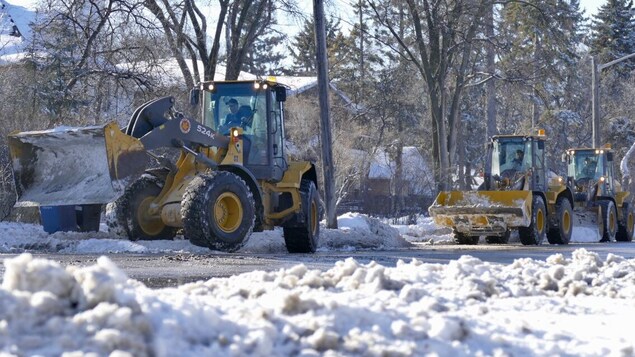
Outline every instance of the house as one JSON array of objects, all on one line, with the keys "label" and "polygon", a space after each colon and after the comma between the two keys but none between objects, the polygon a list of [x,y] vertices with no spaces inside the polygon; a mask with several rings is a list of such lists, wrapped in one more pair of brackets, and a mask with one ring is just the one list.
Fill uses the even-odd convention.
[{"label": "house", "polygon": [[[369,162],[365,177],[361,180],[359,186],[350,191],[350,195],[337,207],[340,212],[349,211],[358,211],[369,214],[378,215],[404,215],[414,213],[423,213],[433,200],[435,192],[433,172],[428,163],[417,147],[407,146],[402,149],[401,157],[402,163],[402,177],[398,179],[396,162],[386,150],[378,150]],[[360,162],[366,161],[360,158]]]}]

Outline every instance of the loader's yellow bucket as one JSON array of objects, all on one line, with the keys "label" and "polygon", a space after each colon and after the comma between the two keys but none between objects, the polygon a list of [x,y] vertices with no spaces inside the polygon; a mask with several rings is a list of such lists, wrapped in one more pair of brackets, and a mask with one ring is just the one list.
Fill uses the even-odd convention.
[{"label": "loader's yellow bucket", "polygon": [[56,129],[40,131],[13,133],[8,138],[18,199],[16,206],[94,204],[110,202],[120,195],[128,184],[144,171],[149,158],[140,141],[121,132],[117,124],[113,122],[103,126]]},{"label": "loader's yellow bucket", "polygon": [[507,229],[529,225],[531,217],[532,191],[448,191],[440,192],[435,201],[428,209],[436,224],[453,228],[459,232],[473,234],[501,233]]}]

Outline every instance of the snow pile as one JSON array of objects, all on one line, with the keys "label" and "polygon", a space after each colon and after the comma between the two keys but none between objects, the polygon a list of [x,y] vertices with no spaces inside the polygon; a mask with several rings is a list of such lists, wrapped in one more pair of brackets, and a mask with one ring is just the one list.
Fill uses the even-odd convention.
[{"label": "snow pile", "polygon": [[420,261],[400,262],[393,268],[371,263],[364,265],[352,259],[338,262],[327,271],[311,270],[302,265],[275,272],[252,272],[229,278],[218,278],[160,290],[152,290],[129,278],[106,257],[101,257],[94,266],[64,268],[51,261],[35,259],[28,253],[5,261],[6,270],[0,295],[0,350],[10,354],[51,356],[66,353],[126,356],[277,355],[319,356],[325,354],[343,356],[421,355],[429,353],[457,356],[476,355],[587,355],[591,356],[634,355],[635,349],[629,326],[635,315],[635,262],[610,254],[604,262],[594,253],[579,248],[569,260],[557,253],[543,262],[525,258],[508,265],[491,264],[466,255],[446,265],[424,264]]},{"label": "snow pile", "polygon": [[375,249],[385,249],[406,248],[411,245],[402,237],[397,229],[381,222],[376,219],[362,214],[349,212],[338,217],[338,226],[339,230],[331,230],[325,229],[320,232],[320,239],[319,248],[326,249],[344,249],[348,248]]},{"label": "snow pile", "polygon": [[[138,241],[130,241],[114,234],[107,233],[108,228],[103,223],[100,232],[58,232],[49,235],[38,225],[20,223],[2,222],[0,226],[0,253],[19,253],[32,251],[45,252],[99,254],[102,253],[137,253],[141,254],[158,253],[184,253],[205,254],[211,251],[207,248],[195,246],[179,235],[174,240]],[[348,213],[338,218],[338,230],[326,229],[322,223],[318,245],[318,250],[343,249],[347,250],[364,249],[392,249],[409,247],[410,243],[401,237],[398,230],[373,218],[357,213]],[[253,233],[246,244],[239,252],[243,253],[287,253],[281,228],[275,230]]]},{"label": "snow pile", "polygon": [[431,217],[418,216],[416,224],[409,225],[396,225],[394,226],[405,239],[410,242],[425,242],[430,244],[439,243],[453,243],[454,235],[453,237],[452,229],[447,227],[443,227],[436,225]]}]

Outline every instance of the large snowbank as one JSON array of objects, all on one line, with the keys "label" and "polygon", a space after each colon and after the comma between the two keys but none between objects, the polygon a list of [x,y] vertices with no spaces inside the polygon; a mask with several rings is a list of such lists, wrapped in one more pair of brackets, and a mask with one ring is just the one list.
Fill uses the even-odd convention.
[{"label": "large snowbank", "polygon": [[253,355],[258,356],[385,356],[419,356],[427,354],[443,356],[491,355],[495,356],[550,355],[628,356],[634,354],[635,347],[630,326],[635,317],[635,262],[611,254],[603,261],[594,253],[579,248],[568,260],[559,254],[549,257],[546,262],[523,258],[509,265],[490,264],[467,255],[446,265],[426,264],[416,260],[398,263],[396,267],[384,267],[373,262],[365,265],[351,259],[338,262],[327,271],[311,270],[302,265],[275,272],[256,271],[229,278],[213,279],[165,289],[152,290],[129,278],[106,257],[101,257],[95,265],[82,268],[66,267],[25,254],[5,261],[6,270],[0,291],[0,349],[8,354],[53,356],[68,355],[151,356]]},{"label": "large snowbank", "polygon": [[[81,233],[77,232],[59,232],[49,235],[38,225],[20,223],[2,222],[0,226],[0,253],[18,253],[35,250],[42,252],[77,253],[97,254],[102,253],[179,253],[183,252],[194,253],[210,253],[209,249],[192,245],[181,236],[177,236],[175,240],[141,241],[133,242],[107,233],[107,227],[103,224],[100,232]],[[382,223],[376,219],[357,213],[347,213],[338,218],[338,230],[321,228],[321,234],[318,250],[390,249],[406,248],[410,246],[409,242],[402,237],[397,229]],[[286,249],[281,229],[272,230],[253,234],[245,246],[240,251],[244,253],[285,253]]]}]

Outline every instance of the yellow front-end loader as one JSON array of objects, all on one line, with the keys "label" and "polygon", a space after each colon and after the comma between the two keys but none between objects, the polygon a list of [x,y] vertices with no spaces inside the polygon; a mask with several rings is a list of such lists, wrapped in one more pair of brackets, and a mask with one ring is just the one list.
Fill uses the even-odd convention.
[{"label": "yellow front-end loader", "polygon": [[635,212],[632,205],[630,192],[623,190],[619,181],[615,179],[614,166],[614,153],[610,146],[599,148],[575,148],[567,150],[564,157],[567,163],[568,171],[567,175],[574,192],[574,213],[576,220],[576,228],[587,228],[579,234],[595,235],[598,241],[602,242],[611,241],[632,241],[635,227]]},{"label": "yellow front-end loader", "polygon": [[465,192],[459,191],[450,191],[440,192],[434,202],[428,209],[436,224],[452,228],[454,232],[455,242],[459,244],[477,244],[481,235],[485,237],[486,242],[504,244],[508,242],[511,230],[517,229],[521,243],[525,245],[538,245],[543,243],[545,236],[551,244],[568,244],[571,238],[573,225],[572,208],[572,191],[561,178],[547,179],[547,169],[545,163],[545,137],[541,130],[538,135],[504,135],[494,136],[489,144],[484,173],[484,181],[478,190]]},{"label": "yellow front-end loader", "polygon": [[[126,127],[121,130],[114,122],[103,126],[80,128],[65,128],[34,132],[13,133],[8,137],[18,198],[17,205],[61,205],[108,204],[109,226],[113,232],[124,234],[130,239],[172,239],[181,228],[184,236],[194,244],[224,251],[235,251],[244,245],[252,232],[282,226],[288,252],[314,252],[318,241],[321,211],[317,188],[317,176],[314,163],[302,161],[290,161],[284,153],[284,103],[286,99],[286,86],[271,80],[249,81],[205,82],[191,92],[191,104],[201,106],[201,120],[190,119],[175,111],[173,97],[161,98],[145,104],[135,111]],[[179,151],[175,160],[156,154],[157,149],[174,148]],[[158,167],[147,168],[153,160],[159,163]]]}]

